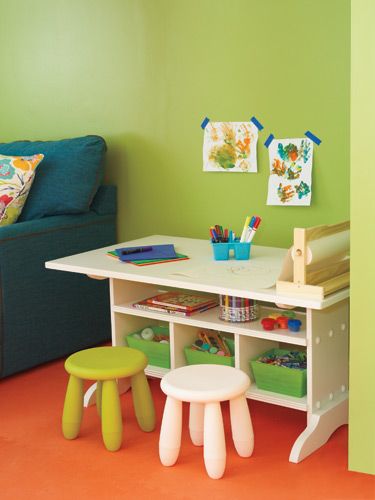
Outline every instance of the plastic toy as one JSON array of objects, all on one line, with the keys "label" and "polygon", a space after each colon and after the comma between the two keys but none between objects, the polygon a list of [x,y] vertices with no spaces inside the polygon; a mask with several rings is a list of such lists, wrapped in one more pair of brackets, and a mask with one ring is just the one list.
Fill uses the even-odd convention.
[{"label": "plastic toy", "polygon": [[224,340],[219,333],[211,332],[213,331],[208,332],[201,330],[198,334],[198,338],[192,346],[192,349],[202,351],[221,356],[231,356],[229,349]]},{"label": "plastic toy", "polygon": [[288,327],[290,331],[296,332],[300,331],[301,323],[301,321],[297,319],[289,319],[288,322]]},{"label": "plastic toy", "polygon": [[141,333],[141,337],[145,340],[153,340],[154,336],[154,332],[153,332],[152,328],[148,327],[146,328],[144,328]]},{"label": "plastic toy", "polygon": [[280,316],[277,318],[277,322],[280,329],[288,329],[288,324],[289,318],[284,316]]},{"label": "plastic toy", "polygon": [[276,318],[274,313],[267,317],[262,318],[261,322],[263,329],[267,331],[271,331],[277,329],[288,329],[293,332],[299,332],[301,327],[302,323],[299,319],[295,319],[295,312],[289,315],[283,313],[283,315]]},{"label": "plastic toy", "polygon": [[277,324],[276,319],[269,317],[261,319],[261,323],[263,327],[263,329],[268,331],[273,330],[277,327]]}]

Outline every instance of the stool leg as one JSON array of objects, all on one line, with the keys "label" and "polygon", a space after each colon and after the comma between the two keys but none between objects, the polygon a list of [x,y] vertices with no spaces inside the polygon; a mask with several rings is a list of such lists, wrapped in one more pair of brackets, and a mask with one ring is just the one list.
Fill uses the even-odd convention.
[{"label": "stool leg", "polygon": [[122,439],[122,419],[120,402],[116,380],[104,380],[102,386],[102,406],[101,410],[102,418],[102,433],[104,444],[109,451],[116,451],[121,447]]},{"label": "stool leg", "polygon": [[164,466],[171,466],[175,464],[179,454],[181,443],[182,411],[182,402],[168,396],[166,400],[161,427],[159,442],[159,456],[161,461]]},{"label": "stool leg", "polygon": [[189,426],[190,436],[192,441],[194,445],[199,446],[203,446],[203,435],[204,413],[204,405],[200,403],[190,403],[189,420]]},{"label": "stool leg", "polygon": [[96,386],[96,406],[99,417],[101,417],[102,398],[102,381],[97,381]]},{"label": "stool leg", "polygon": [[155,412],[153,400],[147,379],[143,371],[131,376],[131,382],[133,403],[137,420],[140,427],[143,431],[148,432],[155,430]]},{"label": "stool leg", "polygon": [[70,375],[65,398],[62,420],[62,430],[63,434],[66,439],[74,439],[78,436],[80,428],[83,412],[83,381],[75,376]]},{"label": "stool leg", "polygon": [[212,479],[218,479],[222,477],[224,473],[226,464],[226,450],[225,439],[220,402],[214,402],[205,404],[204,417],[204,460],[207,473]]},{"label": "stool leg", "polygon": [[242,457],[248,457],[252,454],[254,446],[254,437],[251,419],[247,401],[245,396],[241,396],[230,401],[230,413],[232,433],[234,444],[238,454]]}]

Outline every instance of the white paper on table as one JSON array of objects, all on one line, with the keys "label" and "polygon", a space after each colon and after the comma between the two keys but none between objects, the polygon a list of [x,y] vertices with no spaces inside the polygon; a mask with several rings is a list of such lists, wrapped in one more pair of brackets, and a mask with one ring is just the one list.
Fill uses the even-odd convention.
[{"label": "white paper on table", "polygon": [[295,139],[274,139],[269,146],[269,157],[270,173],[268,189],[267,205],[296,206],[308,206],[311,204],[312,184],[312,174],[313,144],[311,140],[307,138],[297,138]]},{"label": "white paper on table", "polygon": [[248,173],[257,172],[257,152],[258,128],[251,122],[209,122],[204,130],[203,161],[203,170],[214,172],[246,172]]}]

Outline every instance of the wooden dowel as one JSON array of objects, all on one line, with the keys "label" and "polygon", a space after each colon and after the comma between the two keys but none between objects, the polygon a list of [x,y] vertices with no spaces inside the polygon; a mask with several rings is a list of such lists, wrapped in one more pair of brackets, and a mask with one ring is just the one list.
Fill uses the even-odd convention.
[{"label": "wooden dowel", "polygon": [[294,228],[294,246],[295,252],[293,268],[294,274],[294,283],[299,284],[306,284],[306,230],[302,228]]}]

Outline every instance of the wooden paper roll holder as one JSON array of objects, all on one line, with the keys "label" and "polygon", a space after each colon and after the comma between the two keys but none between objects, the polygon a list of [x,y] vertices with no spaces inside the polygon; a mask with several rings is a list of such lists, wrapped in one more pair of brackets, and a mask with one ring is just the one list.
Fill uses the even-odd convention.
[{"label": "wooden paper roll holder", "polygon": [[276,286],[277,293],[283,295],[301,295],[322,300],[326,296],[334,292],[349,286],[350,278],[350,258],[338,258],[336,262],[331,260],[327,265],[323,264],[319,267],[314,266],[314,270],[310,270],[307,261],[307,251],[309,242],[344,231],[350,230],[350,220],[332,225],[324,225],[308,228],[294,228],[294,249],[293,276],[293,281],[277,281]]}]

